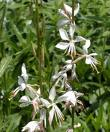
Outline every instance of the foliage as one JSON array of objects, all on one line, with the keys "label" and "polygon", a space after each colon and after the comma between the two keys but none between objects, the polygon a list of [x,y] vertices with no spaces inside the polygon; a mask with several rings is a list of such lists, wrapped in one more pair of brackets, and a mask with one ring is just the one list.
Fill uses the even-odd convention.
[{"label": "foliage", "polygon": [[[13,132],[21,131],[22,127],[28,123],[31,119],[30,115],[32,111],[31,107],[21,108],[18,105],[18,100],[23,94],[21,91],[13,100],[9,101],[10,96],[12,91],[17,87],[17,78],[21,73],[21,67],[24,62],[26,64],[29,75],[29,84],[40,84],[39,73],[39,64],[38,60],[39,56],[38,52],[39,50],[37,41],[38,37],[36,34],[36,15],[35,8],[31,4],[30,0],[1,0],[0,3],[0,61],[0,108],[0,131]],[[71,85],[77,90],[85,94],[81,99],[84,105],[84,108],[76,110],[75,119],[75,125],[79,122],[81,123],[81,127],[75,129],[76,132],[85,131],[85,132],[94,131],[110,131],[110,103],[109,105],[110,97],[110,61],[110,57],[109,53],[110,49],[109,41],[110,35],[109,27],[110,19],[109,7],[110,1],[108,0],[94,0],[90,1],[88,0],[84,0],[80,2],[80,12],[76,18],[77,32],[76,34],[78,34],[90,39],[92,43],[92,47],[91,51],[94,51],[98,53],[97,59],[102,63],[98,66],[99,74],[92,71],[88,66],[81,62],[78,64],[77,71],[78,78],[80,78],[79,82],[75,81],[73,82],[70,80]],[[48,2],[43,2],[43,7],[40,7],[40,13],[43,14],[44,19],[43,36],[43,47],[45,55],[44,62],[45,60],[45,65],[42,72],[42,82],[45,98],[47,97],[51,84],[50,80],[52,75],[59,70],[60,66],[65,60],[64,54],[60,51],[54,47],[59,41],[60,39],[58,31],[57,23],[60,18],[58,13],[58,9],[62,7],[63,0],[48,0]],[[66,131],[71,125],[70,111],[66,111],[65,115],[67,116],[61,128],[56,128],[56,124],[54,125],[55,129],[53,128],[48,128],[52,131]],[[71,5],[71,1],[69,0],[65,2]],[[38,90],[38,85],[34,87]]]}]

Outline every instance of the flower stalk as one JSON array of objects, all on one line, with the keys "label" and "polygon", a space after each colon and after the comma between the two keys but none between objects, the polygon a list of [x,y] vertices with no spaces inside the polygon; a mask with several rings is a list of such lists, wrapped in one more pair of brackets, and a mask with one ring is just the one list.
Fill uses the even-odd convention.
[{"label": "flower stalk", "polygon": [[[76,72],[77,63],[83,59],[85,59],[85,63],[90,65],[93,69],[97,71],[97,67],[96,66],[99,62],[93,57],[97,55],[96,53],[90,53],[89,55],[88,49],[90,46],[90,40],[85,38],[81,36],[75,36],[75,32],[76,28],[75,23],[75,17],[77,14],[79,10],[79,3],[76,3],[76,0],[72,0],[72,7],[68,6],[69,5],[64,4],[63,9],[59,9],[59,13],[64,17],[59,23],[59,31],[62,42],[60,42],[54,47],[61,49],[61,50],[65,50],[70,59],[65,61],[65,64],[59,72],[53,75],[51,81],[54,81],[53,82],[49,91],[48,96],[49,97],[45,98],[45,92],[42,85],[43,81],[42,76],[42,69],[44,65],[44,57],[43,44],[44,42],[43,37],[44,39],[43,29],[44,19],[40,13],[40,8],[42,4],[42,2],[39,3],[38,0],[34,0],[35,10],[35,20],[34,22],[36,30],[37,42],[37,50],[36,55],[38,55],[38,61],[39,67],[38,65],[39,80],[38,85],[36,85],[38,88],[37,90],[33,88],[35,86],[34,85],[28,84],[28,75],[27,73],[25,64],[22,65],[21,72],[22,72],[20,76],[18,76],[18,87],[13,91],[13,95],[16,96],[19,91],[23,91],[25,90],[29,93],[25,96],[22,96],[20,100],[19,99],[20,107],[25,107],[29,105],[33,106],[33,113],[32,120],[27,125],[23,127],[22,131],[24,131],[28,130],[29,132],[40,131],[50,131],[51,126],[53,126],[54,122],[55,119],[60,126],[65,118],[63,117],[65,116],[62,112],[60,106],[59,108],[59,104],[63,105],[65,108],[63,109],[69,109],[71,114],[71,128],[74,131],[75,128],[80,127],[80,125],[76,126],[75,125],[75,107],[76,109],[78,105],[83,105],[83,104],[78,98],[84,94],[76,91],[75,91],[69,83],[69,78],[67,72],[70,71],[71,73],[71,79],[74,80],[78,80],[77,77],[77,70]],[[83,45],[78,52],[77,48],[76,48],[81,41]],[[33,121],[36,117],[36,114],[39,114],[40,118],[36,121],[37,120]],[[63,94],[59,92],[58,88],[63,90]]]},{"label": "flower stalk", "polygon": [[44,92],[42,84],[42,70],[44,66],[44,47],[43,49],[44,43],[44,20],[43,15],[40,14],[40,8],[42,5],[42,4],[41,0],[39,5],[39,0],[35,0],[36,12],[35,14],[36,18],[36,23],[35,21],[36,25],[36,30],[37,44],[37,49],[36,53],[37,51],[38,61],[38,66],[39,80],[39,84],[41,89],[41,93],[45,93]]}]

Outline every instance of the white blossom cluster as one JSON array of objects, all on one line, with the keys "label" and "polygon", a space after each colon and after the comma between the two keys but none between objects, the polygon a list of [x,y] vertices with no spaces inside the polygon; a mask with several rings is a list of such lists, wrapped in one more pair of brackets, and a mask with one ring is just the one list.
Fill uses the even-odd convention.
[{"label": "white blossom cluster", "polygon": [[[85,59],[85,63],[90,65],[94,69],[98,72],[98,71],[96,66],[99,62],[93,57],[97,55],[96,53],[89,53],[88,50],[90,46],[90,40],[85,38],[81,36],[75,36],[76,25],[75,22],[76,21],[72,22],[72,8],[64,3],[64,5],[63,9],[59,9],[59,13],[64,17],[58,22],[60,36],[62,40],[62,41],[57,44],[56,47],[57,48],[65,51],[70,58],[70,59],[65,62],[65,66],[63,67],[61,71],[52,76],[53,85],[49,92],[49,95],[47,99],[43,98],[40,91],[40,86],[37,85],[38,89],[39,90],[36,90],[32,87],[35,85],[31,85],[27,83],[28,81],[28,75],[26,69],[25,64],[22,65],[21,72],[21,76],[18,77],[18,85],[19,85],[13,92],[13,96],[16,96],[19,91],[23,91],[26,90],[27,94],[21,97],[19,101],[20,105],[20,107],[25,107],[31,105],[33,108],[32,117],[32,121],[30,121],[27,125],[23,127],[22,131],[34,132],[37,131],[44,131],[44,130],[47,126],[47,118],[51,126],[54,119],[58,122],[60,126],[63,120],[64,120],[64,116],[62,112],[58,106],[59,102],[61,104],[66,104],[67,108],[71,109],[77,106],[77,104],[82,104],[82,102],[77,98],[83,95],[82,93],[73,90],[73,89],[68,82],[68,77],[67,72],[71,70],[71,77],[73,80],[76,79],[78,80],[76,72],[77,62],[78,62],[83,59]],[[74,16],[78,15],[79,9],[79,4],[78,2],[74,11]],[[62,95],[58,96],[58,93],[56,89],[58,87],[64,89],[64,90]],[[76,45],[77,47],[81,41],[82,46],[81,52],[77,51]],[[39,116],[39,119],[35,119],[36,114],[40,115]],[[74,125],[74,128],[81,125],[80,124],[78,125]],[[68,31],[67,29],[68,26]]]}]

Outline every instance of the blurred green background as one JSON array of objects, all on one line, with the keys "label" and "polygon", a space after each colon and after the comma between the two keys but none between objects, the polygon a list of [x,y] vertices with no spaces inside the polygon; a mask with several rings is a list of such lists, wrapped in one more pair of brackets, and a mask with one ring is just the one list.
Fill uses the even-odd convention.
[{"label": "blurred green background", "polygon": [[[23,126],[27,124],[31,119],[30,114],[31,116],[32,109],[29,107],[24,108],[20,108],[18,101],[23,93],[18,94],[15,98],[9,101],[10,94],[17,86],[17,78],[21,73],[21,67],[22,63],[25,63],[27,67],[27,71],[29,74],[29,83],[34,84],[39,82],[38,61],[37,54],[38,48],[37,41],[38,37],[36,34],[36,14],[34,4],[34,0],[0,0],[0,132],[20,132]],[[77,32],[80,35],[91,40],[91,51],[98,53],[97,59],[102,63],[98,66],[99,74],[93,72],[91,68],[82,61],[77,65],[77,71],[79,82],[75,81],[71,82],[71,83],[76,90],[84,93],[84,97],[81,98],[81,99],[85,107],[80,111],[76,111],[75,118],[75,123],[81,123],[81,127],[75,129],[75,132],[110,132],[110,0],[80,0],[80,11],[76,18]],[[39,7],[39,11],[43,17],[44,22],[43,31],[43,39],[44,61],[44,67],[42,73],[42,79],[43,87],[47,94],[48,90],[49,91],[51,83],[50,84],[51,77],[55,71],[57,71],[62,65],[65,60],[65,56],[62,52],[55,48],[55,46],[60,40],[57,23],[60,18],[58,13],[58,9],[62,7],[62,0],[48,0],[48,2],[43,2],[42,6]],[[55,130],[53,129],[50,131],[55,132],[66,131],[71,125],[71,121],[68,110],[67,115],[65,120],[61,128],[57,127]],[[65,2],[71,5],[71,0],[65,0]]]}]

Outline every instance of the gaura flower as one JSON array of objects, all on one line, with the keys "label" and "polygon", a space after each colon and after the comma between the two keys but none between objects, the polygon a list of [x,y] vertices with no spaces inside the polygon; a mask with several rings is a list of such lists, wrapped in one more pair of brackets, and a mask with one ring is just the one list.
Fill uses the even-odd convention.
[{"label": "gaura flower", "polygon": [[[21,76],[18,76],[18,85],[19,85],[16,89],[12,91],[10,99],[11,99],[16,96],[19,91],[24,91],[26,88],[26,92],[27,92],[31,95],[29,96],[33,98],[39,94],[39,92],[35,90],[32,86],[33,85],[27,84],[28,78],[28,74],[27,73],[25,64],[23,63],[22,67],[21,68]],[[39,87],[36,83],[35,86]]]},{"label": "gaura flower", "polygon": [[64,117],[61,111],[58,107],[57,104],[58,102],[55,100],[56,96],[56,92],[55,87],[52,87],[49,93],[49,100],[51,101],[49,101],[45,99],[41,98],[42,104],[49,109],[50,108],[51,108],[49,112],[49,122],[51,126],[54,116],[56,119],[57,120],[58,119],[60,126],[61,124],[61,123],[64,119]]},{"label": "gaura flower", "polygon": [[[72,7],[71,7],[66,4],[64,4],[64,8],[62,9],[60,9],[58,10],[60,14],[65,18],[63,19],[61,19],[58,23],[59,28],[60,27],[66,25],[64,24],[72,23]],[[74,16],[76,16],[78,14],[79,10],[79,3],[77,3],[75,8],[74,11]]]},{"label": "gaura flower", "polygon": [[19,90],[22,91],[26,88],[26,84],[28,80],[28,74],[27,73],[25,64],[23,63],[21,70],[22,71],[21,76],[18,76],[18,80]]},{"label": "gaura flower", "polygon": [[24,91],[27,86],[28,76],[26,69],[26,67],[24,63],[23,64],[21,68],[21,76],[18,76],[18,84],[19,86],[13,91],[12,92],[12,97],[10,99],[16,96],[19,91]]},{"label": "gaura flower", "polygon": [[86,57],[85,63],[91,65],[91,66],[94,71],[95,69],[97,73],[99,73],[97,69],[96,65],[99,64],[99,61],[93,57],[97,55],[97,53],[94,53],[88,54],[88,49],[90,46],[90,40],[86,40],[86,42],[84,46],[83,47],[83,52]]},{"label": "gaura flower", "polygon": [[60,83],[61,83],[61,87],[62,89],[65,85],[66,89],[67,87],[66,83],[67,85],[67,71],[72,70],[72,60],[68,60],[67,59],[66,64],[62,69],[61,71],[52,76],[52,80],[55,81],[54,87],[55,85],[55,87]]},{"label": "gaura flower", "polygon": [[67,75],[66,71],[60,71],[60,72],[52,76],[52,80],[55,81],[54,87],[56,87],[60,82],[61,84],[61,88],[63,88],[65,84],[66,81],[67,83]]},{"label": "gaura flower", "polygon": [[58,96],[58,100],[62,101],[69,102],[75,106],[77,101],[74,91],[67,91],[66,93],[59,97]]},{"label": "gaura flower", "polygon": [[38,92],[39,90],[36,91],[36,96],[32,99],[31,100],[29,96],[22,96],[19,101],[20,103],[20,107],[25,107],[29,105],[32,105],[33,109],[32,119],[34,119],[35,116],[38,111],[39,113],[41,103],[40,98],[40,94],[38,94]]},{"label": "gaura flower", "polygon": [[61,84],[61,88],[65,87],[65,88],[69,89],[68,88],[70,89],[68,85],[67,84],[67,71],[71,70],[72,73],[71,76],[72,79],[77,79],[78,81],[76,73],[76,64],[73,63],[72,60],[68,60],[67,59],[66,64],[62,69],[61,71],[52,76],[52,80],[55,81],[54,87],[55,86],[56,87],[60,82]]},{"label": "gaura flower", "polygon": [[59,102],[60,101],[64,101],[71,105],[76,106],[77,103],[79,102],[78,97],[82,96],[84,94],[74,91],[70,90],[72,91],[68,91],[64,94],[59,97],[58,97],[57,101]]},{"label": "gaura flower", "polygon": [[76,48],[75,43],[87,40],[81,36],[78,36],[74,39],[73,35],[74,37],[75,25],[72,24],[70,25],[69,34],[68,33],[65,29],[61,28],[59,30],[60,35],[63,41],[64,42],[59,42],[56,46],[56,48],[58,48],[62,50],[66,50],[67,54],[70,55],[71,55],[72,59],[74,55],[75,57],[76,53]]}]

